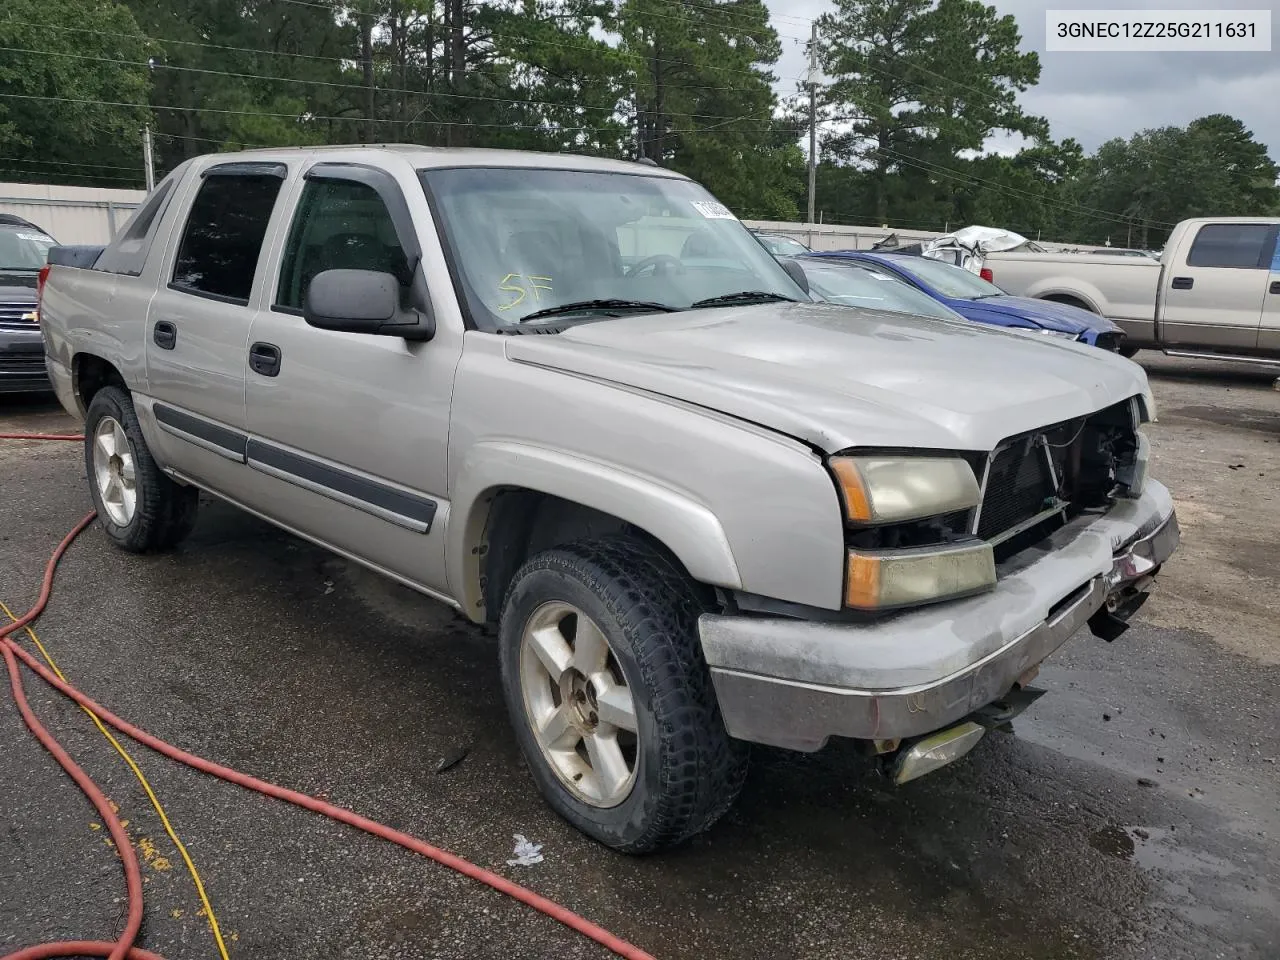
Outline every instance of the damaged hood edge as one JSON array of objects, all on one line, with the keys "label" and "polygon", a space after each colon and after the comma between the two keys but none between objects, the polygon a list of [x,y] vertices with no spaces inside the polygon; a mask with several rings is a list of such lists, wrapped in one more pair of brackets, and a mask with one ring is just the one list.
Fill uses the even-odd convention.
[{"label": "damaged hood edge", "polygon": [[508,358],[685,402],[768,428],[830,453],[853,447],[906,447],[923,449],[989,451],[1005,438],[1093,412],[1130,397],[1150,395],[1145,375],[1138,365],[1099,349],[1061,341],[1041,342],[1022,335],[973,325],[825,304],[805,303],[702,310],[619,318],[574,326],[555,336],[512,336],[505,345]]}]

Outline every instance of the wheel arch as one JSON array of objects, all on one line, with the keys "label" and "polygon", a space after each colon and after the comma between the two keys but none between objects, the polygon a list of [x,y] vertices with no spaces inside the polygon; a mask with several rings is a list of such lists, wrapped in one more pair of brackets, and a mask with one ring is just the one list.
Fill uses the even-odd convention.
[{"label": "wheel arch", "polygon": [[78,352],[72,356],[71,366],[74,395],[82,417],[86,414],[94,395],[104,386],[115,385],[127,390],[127,385],[119,369],[111,362],[97,355],[86,352]]},{"label": "wheel arch", "polygon": [[663,549],[697,582],[732,589],[741,589],[740,574],[722,525],[709,508],[679,491],[611,466],[560,451],[509,442],[482,443],[471,449],[459,474],[466,480],[452,500],[447,545],[450,588],[466,615],[477,622],[496,620],[510,579],[529,555],[570,540],[627,531]]}]

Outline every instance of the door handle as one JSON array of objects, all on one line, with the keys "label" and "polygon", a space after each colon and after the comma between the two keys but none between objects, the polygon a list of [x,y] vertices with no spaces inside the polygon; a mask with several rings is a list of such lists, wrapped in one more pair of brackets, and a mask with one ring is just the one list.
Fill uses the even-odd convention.
[{"label": "door handle", "polygon": [[1280,281],[1272,281],[1269,288],[1269,292],[1272,294],[1280,294]]},{"label": "door handle", "polygon": [[176,347],[177,329],[174,323],[167,321],[159,321],[154,324],[153,331],[153,341],[159,347],[166,350],[172,350]]},{"label": "door handle", "polygon": [[249,366],[257,373],[263,376],[272,377],[277,376],[281,367],[281,351],[276,345],[263,342],[256,342],[251,345],[249,353]]},{"label": "door handle", "polygon": [[1194,279],[1190,277],[1174,277],[1171,284],[1172,289],[1181,290],[1188,290],[1193,288]]}]

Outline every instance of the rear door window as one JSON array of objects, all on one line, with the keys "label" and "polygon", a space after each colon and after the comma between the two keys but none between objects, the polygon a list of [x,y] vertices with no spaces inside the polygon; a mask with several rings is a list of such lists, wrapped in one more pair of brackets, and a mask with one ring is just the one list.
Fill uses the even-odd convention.
[{"label": "rear door window", "polygon": [[407,257],[399,241],[391,215],[377,191],[363,183],[347,180],[312,179],[308,181],[303,190],[284,251],[275,303],[276,308],[288,312],[301,312],[308,287],[318,273],[333,269],[360,269],[393,274],[403,289],[413,281]]},{"label": "rear door window", "polygon": [[267,227],[282,183],[282,172],[244,170],[245,165],[238,165],[243,172],[207,174],[192,205],[177,254],[171,286],[190,293],[241,304],[248,302]]},{"label": "rear door window", "polygon": [[1199,229],[1187,258],[1187,265],[1197,267],[1217,267],[1251,269],[1263,269],[1270,266],[1271,251],[1275,244],[1276,228],[1269,224],[1223,223],[1205,225]]},{"label": "rear door window", "polygon": [[132,276],[140,276],[151,245],[151,240],[171,197],[176,179],[171,176],[160,183],[127,225],[123,234],[109,245],[94,267],[98,270]]}]

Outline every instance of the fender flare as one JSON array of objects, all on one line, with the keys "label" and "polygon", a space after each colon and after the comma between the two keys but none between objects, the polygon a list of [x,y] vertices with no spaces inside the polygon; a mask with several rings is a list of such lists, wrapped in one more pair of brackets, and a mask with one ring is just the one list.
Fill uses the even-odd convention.
[{"label": "fender flare", "polygon": [[495,495],[505,489],[522,488],[568,500],[614,516],[646,531],[666,546],[697,581],[730,589],[741,589],[741,577],[724,529],[715,514],[705,505],[684,492],[618,467],[559,450],[507,440],[482,441],[468,449],[457,471],[458,482],[451,498],[451,517],[447,528],[446,563],[449,588],[469,618],[483,619],[484,607],[481,585],[481,551],[489,509]]}]

